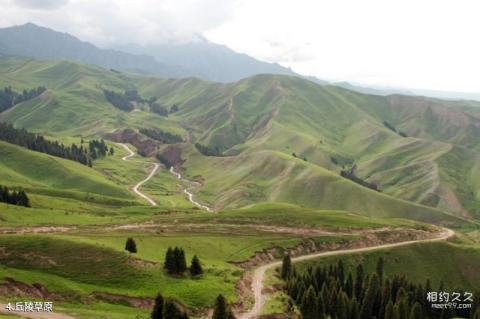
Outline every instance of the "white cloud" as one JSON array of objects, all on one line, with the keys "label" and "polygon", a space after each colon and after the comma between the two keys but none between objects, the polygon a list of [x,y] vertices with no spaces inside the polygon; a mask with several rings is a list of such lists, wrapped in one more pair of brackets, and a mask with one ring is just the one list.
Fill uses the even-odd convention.
[{"label": "white cloud", "polygon": [[0,27],[31,22],[69,33],[101,46],[130,43],[150,44],[168,41],[187,41],[197,34],[205,35],[209,39],[263,60],[280,63],[293,68],[297,72],[332,80],[346,80],[366,84],[480,92],[479,72],[480,43],[478,39],[480,3],[475,0],[333,0],[134,0],[0,0]]},{"label": "white cloud", "polygon": [[[97,0],[93,1],[77,0],[0,0],[0,5],[2,13],[0,17],[0,26],[7,26],[31,22],[61,31],[70,33],[82,39],[104,46],[122,43],[156,43],[166,41],[186,41],[196,34],[201,34],[210,29],[218,27],[230,17],[235,7],[236,0],[184,0],[180,1],[174,0]],[[48,11],[39,9],[58,9]]]},{"label": "white cloud", "polygon": [[35,9],[46,10],[50,10],[59,8],[63,6],[68,3],[68,0],[13,0],[12,3],[21,7]]},{"label": "white cloud", "polygon": [[301,73],[314,75],[323,78],[342,81],[346,80],[369,84],[480,92],[479,72],[480,43],[478,39],[480,2],[472,0],[453,1],[449,0],[363,0],[307,0],[285,1],[265,0],[261,1],[245,0],[230,20],[220,27],[207,33],[207,37],[214,41],[223,43],[239,51],[273,62],[280,62]]}]

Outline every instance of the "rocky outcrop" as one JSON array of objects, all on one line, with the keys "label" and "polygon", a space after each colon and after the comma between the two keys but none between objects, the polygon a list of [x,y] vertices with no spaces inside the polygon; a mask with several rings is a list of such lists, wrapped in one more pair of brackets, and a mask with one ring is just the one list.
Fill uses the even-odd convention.
[{"label": "rocky outcrop", "polygon": [[128,143],[134,146],[138,151],[140,155],[145,156],[154,156],[158,149],[161,143],[145,136],[139,133],[132,129],[119,129],[112,133],[105,134],[104,138],[120,143]]},{"label": "rocky outcrop", "polygon": [[32,285],[18,281],[12,278],[6,277],[4,283],[0,284],[0,295],[5,296],[27,296],[35,298],[43,299],[56,300],[63,300],[62,297],[53,293],[49,292],[47,288],[41,284],[37,283],[32,284]]}]

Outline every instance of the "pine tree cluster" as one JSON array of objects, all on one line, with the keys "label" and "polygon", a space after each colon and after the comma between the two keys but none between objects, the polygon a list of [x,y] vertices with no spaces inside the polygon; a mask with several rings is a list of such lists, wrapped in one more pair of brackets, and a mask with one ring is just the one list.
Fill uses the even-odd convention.
[{"label": "pine tree cluster", "polygon": [[23,90],[22,94],[16,92],[10,87],[6,87],[2,90],[0,90],[0,113],[10,108],[19,103],[29,100],[38,96],[44,92],[46,88],[42,86],[36,88],[28,90]]},{"label": "pine tree cluster", "polygon": [[182,310],[176,302],[172,299],[166,299],[159,293],[155,299],[154,306],[150,318],[153,319],[188,319],[189,317],[186,312]]},{"label": "pine tree cluster", "polygon": [[[173,248],[169,247],[166,253],[164,263],[164,268],[169,274],[174,275],[183,275],[187,271],[187,267],[185,253],[183,249],[178,247]],[[188,269],[190,273],[193,277],[197,277],[203,274],[203,269],[200,262],[199,258],[195,255],[194,255],[191,262],[191,265]]]},{"label": "pine tree cluster", "polygon": [[153,112],[161,116],[163,116],[167,117],[170,113],[174,113],[178,111],[179,110],[177,105],[175,103],[169,110],[164,106],[156,102],[157,101],[157,97],[155,96],[148,99],[149,100],[144,100],[149,106],[151,112]]},{"label": "pine tree cluster", "polygon": [[155,113],[161,116],[168,116],[169,113],[167,109],[163,106],[157,103],[153,103],[148,106],[150,106],[150,110]]},{"label": "pine tree cluster", "polygon": [[341,170],[340,175],[345,178],[349,179],[354,182],[358,184],[376,191],[381,192],[381,191],[376,183],[366,181],[359,177],[355,174],[356,165],[355,165],[349,170]]},{"label": "pine tree cluster", "polygon": [[148,128],[144,129],[140,129],[140,133],[141,133],[151,138],[162,142],[166,144],[170,144],[181,143],[183,140],[181,136],[176,134],[174,134],[154,128]]},{"label": "pine tree cluster", "polygon": [[126,94],[118,93],[114,91],[106,90],[104,90],[104,94],[107,101],[115,107],[123,111],[124,111],[128,112],[133,110],[134,106],[131,102]]},{"label": "pine tree cluster", "polygon": [[213,147],[205,145],[199,143],[195,143],[195,146],[196,148],[202,155],[207,156],[214,156],[219,157],[223,156],[223,154],[221,150],[217,147]]},{"label": "pine tree cluster", "polygon": [[155,96],[146,99],[139,95],[138,90],[127,90],[122,93],[104,89],[104,95],[107,101],[115,107],[121,110],[128,112],[132,111],[136,105],[133,103],[140,103],[147,104],[151,112],[158,114],[158,115],[167,117],[169,113],[173,113],[178,111],[178,107],[175,103],[169,110],[164,106],[158,103],[157,100],[158,98]]},{"label": "pine tree cluster", "polygon": [[[46,139],[41,135],[29,132],[24,129],[16,129],[10,124],[4,123],[0,123],[0,140],[27,148],[31,150],[75,161],[85,165],[92,166],[92,160],[107,155],[108,149],[103,139],[99,140],[93,140],[89,141],[88,146],[84,148],[83,145],[77,146],[75,143],[70,146],[66,146],[56,141],[50,141]],[[114,154],[111,149],[110,154]]]},{"label": "pine tree cluster", "polygon": [[160,153],[157,153],[156,156],[157,160],[168,168],[174,166],[174,163],[166,156]]},{"label": "pine tree cluster", "polygon": [[[90,140],[88,144],[88,150],[87,154],[92,160],[106,156],[109,151],[104,140],[100,139],[101,140]],[[109,153],[113,155],[113,149],[111,149]],[[73,143],[72,148],[74,144]]]},{"label": "pine tree cluster", "polygon": [[[371,275],[366,275],[361,264],[357,266],[355,274],[351,272],[347,274],[341,259],[337,265],[310,267],[298,273],[294,268],[287,280],[286,288],[289,295],[299,308],[303,319],[321,319],[325,318],[348,319],[403,319],[446,318],[458,317],[463,318],[474,318],[480,310],[474,311],[480,307],[479,293],[473,295],[477,297],[471,309],[433,309],[426,298],[427,292],[436,291],[444,291],[442,283],[438,289],[432,289],[430,281],[427,281],[425,285],[413,283],[404,276],[396,275],[390,278],[385,279],[383,273],[383,259],[379,259],[376,272]],[[462,290],[454,290],[463,293]]]},{"label": "pine tree cluster", "polygon": [[29,199],[26,193],[22,190],[16,191],[10,190],[5,186],[0,186],[0,202],[4,202],[5,203],[14,205],[27,207],[31,207]]},{"label": "pine tree cluster", "polygon": [[169,247],[167,251],[165,256],[164,267],[169,274],[181,275],[187,270],[187,266],[186,262],[185,253],[183,249],[178,247],[173,248]]}]

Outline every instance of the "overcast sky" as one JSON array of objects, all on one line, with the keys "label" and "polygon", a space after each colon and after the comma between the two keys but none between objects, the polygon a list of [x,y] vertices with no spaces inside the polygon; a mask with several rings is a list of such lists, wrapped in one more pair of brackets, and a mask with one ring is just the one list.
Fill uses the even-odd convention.
[{"label": "overcast sky", "polygon": [[103,47],[121,43],[137,43],[141,44],[168,41],[187,41],[199,33],[214,42],[224,44],[235,50],[269,62],[276,62],[289,67],[300,73],[330,80],[345,81],[374,85],[472,92],[480,92],[480,36],[479,1],[475,0],[361,0],[108,0],[0,0],[0,23],[2,27],[30,22],[67,32]]}]

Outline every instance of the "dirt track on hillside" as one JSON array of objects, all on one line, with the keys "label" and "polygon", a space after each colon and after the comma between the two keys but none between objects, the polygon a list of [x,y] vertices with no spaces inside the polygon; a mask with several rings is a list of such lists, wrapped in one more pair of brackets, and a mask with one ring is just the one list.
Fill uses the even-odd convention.
[{"label": "dirt track on hillside", "polygon": [[[390,248],[408,245],[418,243],[422,243],[446,240],[455,235],[454,231],[449,229],[445,229],[439,233],[437,237],[428,239],[415,240],[369,247],[323,252],[306,255],[292,258],[293,263],[317,258],[331,256],[370,251],[386,248]],[[265,296],[263,292],[264,287],[263,282],[266,271],[273,268],[281,266],[281,261],[276,261],[257,268],[253,274],[252,289],[254,296],[254,305],[251,310],[237,317],[240,319],[252,319],[258,317],[260,314],[265,301]]]},{"label": "dirt track on hillside", "polygon": [[[143,180],[138,183],[133,187],[133,191],[139,196],[146,200],[153,206],[157,206],[157,204],[152,198],[145,194],[140,191],[139,190],[139,189],[143,184],[147,182],[155,175],[159,168],[159,164],[158,163],[154,163],[153,162],[154,166],[148,176]],[[122,143],[116,143],[119,145],[123,147],[129,154],[121,158],[123,159],[121,160],[128,161],[130,157],[134,156],[134,153],[126,144]]]}]

